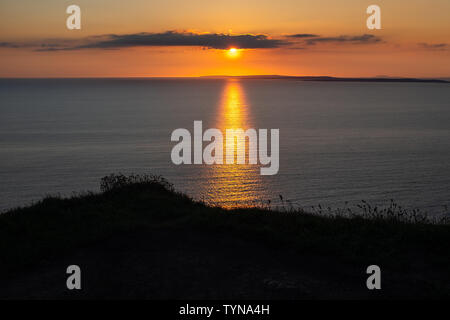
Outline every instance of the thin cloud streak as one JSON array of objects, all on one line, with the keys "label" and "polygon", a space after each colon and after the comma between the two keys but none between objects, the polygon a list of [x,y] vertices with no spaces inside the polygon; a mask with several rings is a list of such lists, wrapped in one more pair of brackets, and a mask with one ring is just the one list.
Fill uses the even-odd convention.
[{"label": "thin cloud streak", "polygon": [[446,43],[437,43],[433,44],[427,43],[418,43],[418,44],[421,48],[433,50],[444,50],[448,48],[448,44]]},{"label": "thin cloud streak", "polygon": [[306,38],[313,38],[320,37],[319,35],[313,34],[306,34],[308,33],[303,34],[299,33],[301,34],[297,34],[287,35],[288,38],[299,38],[297,39]]},{"label": "thin cloud streak", "polygon": [[318,37],[306,40],[306,44],[311,45],[315,45],[318,43],[324,43],[328,42],[335,43],[339,43],[362,44],[370,44],[374,43],[381,42],[381,38],[374,35],[368,34],[362,34],[364,35],[353,36],[343,35],[335,37]]}]

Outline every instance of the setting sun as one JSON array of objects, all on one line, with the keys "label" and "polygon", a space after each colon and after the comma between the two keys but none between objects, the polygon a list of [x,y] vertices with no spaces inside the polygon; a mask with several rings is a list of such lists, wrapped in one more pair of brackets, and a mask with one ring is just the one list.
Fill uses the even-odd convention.
[{"label": "setting sun", "polygon": [[236,48],[230,48],[227,52],[227,56],[230,58],[235,58],[239,56],[239,50]]}]

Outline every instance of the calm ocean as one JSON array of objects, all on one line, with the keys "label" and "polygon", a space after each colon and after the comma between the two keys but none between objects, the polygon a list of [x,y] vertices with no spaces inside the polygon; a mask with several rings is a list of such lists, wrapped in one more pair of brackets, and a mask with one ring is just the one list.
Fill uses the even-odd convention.
[{"label": "calm ocean", "polygon": [[[0,85],[0,211],[16,206],[29,204],[49,194],[71,195],[73,191],[99,190],[99,178],[111,173],[150,173],[163,175],[179,189],[194,197],[225,206],[243,205],[278,199],[280,194],[297,206],[306,207],[319,204],[341,208],[346,200],[353,204],[363,199],[373,204],[382,204],[393,198],[402,206],[422,209],[434,214],[442,212],[445,205],[450,205],[450,85],[437,83],[370,83],[348,82],[309,82],[286,80],[156,79],[60,79],[10,80],[2,79]],[[280,129],[280,170],[276,176],[260,176],[258,166],[242,165],[215,166],[195,165],[174,166],[169,155],[174,144],[169,139],[175,128],[185,128],[193,132],[193,120],[202,120],[204,129],[230,127]]]}]

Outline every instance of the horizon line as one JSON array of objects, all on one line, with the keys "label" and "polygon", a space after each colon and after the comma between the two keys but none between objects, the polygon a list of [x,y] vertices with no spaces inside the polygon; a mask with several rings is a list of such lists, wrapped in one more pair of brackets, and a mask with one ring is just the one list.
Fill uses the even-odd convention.
[{"label": "horizon line", "polygon": [[205,75],[181,76],[168,76],[164,75],[150,76],[10,76],[5,76],[7,77],[0,76],[0,79],[117,79],[140,78],[194,78],[217,77],[284,77],[288,78],[290,77],[294,78],[309,77],[326,77],[330,78],[353,79],[357,78],[366,79],[431,79],[450,78],[450,75],[442,76],[405,76],[397,75],[393,76],[387,75],[363,76],[342,76],[326,74],[328,75],[297,75],[275,74],[251,74],[239,75],[217,74],[207,74]]},{"label": "horizon line", "polygon": [[300,79],[304,78],[306,80],[307,78],[321,80],[356,80],[374,80],[378,81],[399,80],[414,80],[418,81],[422,80],[427,81],[435,81],[450,82],[450,76],[422,77],[394,76],[379,75],[375,76],[344,76],[344,77],[332,75],[288,75],[266,74],[233,75],[211,74],[213,75],[185,76],[91,76],[86,76],[62,77],[58,76],[42,77],[0,77],[1,80],[34,80],[67,80],[74,79],[72,80],[80,79],[78,80],[89,79],[124,79],[122,80],[131,79],[209,79],[239,78],[243,79],[247,78],[255,80],[259,79],[262,80],[277,80]]}]

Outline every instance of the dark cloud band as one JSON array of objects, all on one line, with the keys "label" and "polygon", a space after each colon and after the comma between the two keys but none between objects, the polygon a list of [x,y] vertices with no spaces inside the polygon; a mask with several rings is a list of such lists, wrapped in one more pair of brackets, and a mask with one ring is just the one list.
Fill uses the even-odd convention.
[{"label": "dark cloud band", "polygon": [[255,35],[249,34],[239,35],[211,34],[181,33],[179,32],[169,31],[162,33],[142,33],[122,35],[109,35],[92,37],[86,40],[86,43],[77,46],[41,48],[40,51],[70,50],[89,49],[114,49],[132,47],[148,47],[159,46],[170,47],[183,46],[200,47],[212,49],[227,49],[233,47],[244,49],[254,49],[277,48],[287,45],[287,41],[269,38],[265,35]]},{"label": "dark cloud band", "polygon": [[380,42],[380,38],[373,35],[367,34],[353,36],[343,35],[335,37],[323,37],[315,34],[301,33],[289,35],[281,39],[274,39],[262,34],[248,34],[234,35],[214,33],[198,33],[186,32],[168,31],[161,33],[140,33],[120,35],[115,34],[91,36],[86,38],[76,39],[50,39],[39,42],[22,43],[6,42],[0,42],[0,47],[7,48],[30,48],[36,51],[65,51],[89,49],[117,49],[135,47],[198,47],[210,49],[228,49],[232,47],[244,49],[269,49],[285,47],[301,49],[313,45],[321,43],[364,44],[368,44]]}]

